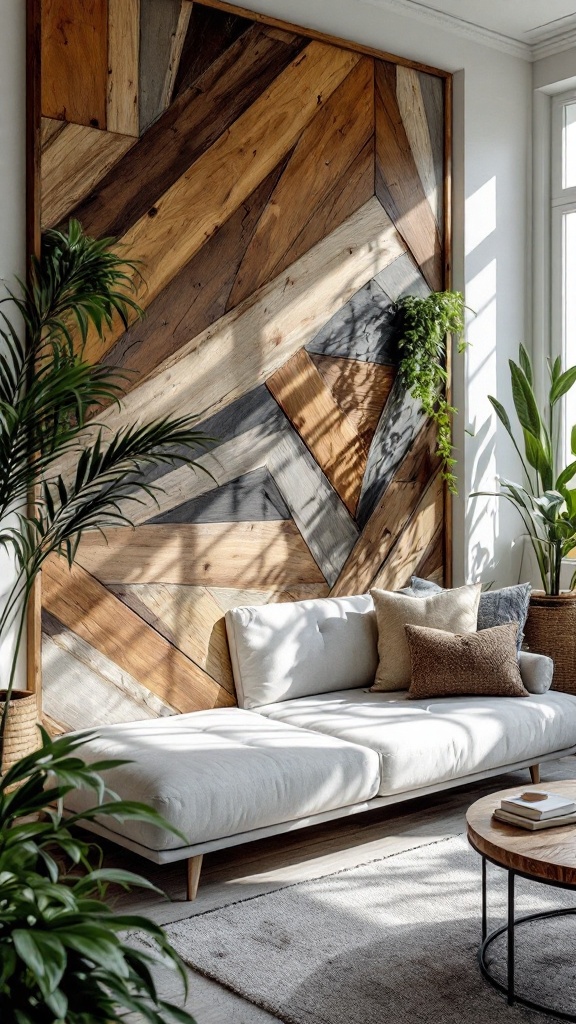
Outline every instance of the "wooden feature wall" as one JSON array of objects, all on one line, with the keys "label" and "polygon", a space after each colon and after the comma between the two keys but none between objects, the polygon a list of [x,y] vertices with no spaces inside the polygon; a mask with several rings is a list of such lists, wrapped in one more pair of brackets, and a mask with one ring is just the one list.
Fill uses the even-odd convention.
[{"label": "wooden feature wall", "polygon": [[200,427],[214,439],[196,471],[184,465],[150,475],[163,488],[132,509],[138,528],[85,535],[72,573],[61,560],[53,560],[43,574],[44,706],[48,720],[61,729],[231,705],[236,701],[222,616],[230,606],[364,592],[373,585],[392,589],[405,584],[413,571],[442,581],[445,503],[432,426],[398,385],[390,306],[400,295],[442,288],[445,279],[445,75],[387,59],[189,0],[43,0],[43,70],[42,215],[44,225],[59,225],[74,215],[93,236],[115,236],[130,258],[140,261],[145,284],[139,297],[148,315],[124,333],[118,324],[103,346],[91,339],[89,352],[129,371],[129,391],[122,407],[103,410],[98,419],[114,426],[165,414],[196,413]]}]

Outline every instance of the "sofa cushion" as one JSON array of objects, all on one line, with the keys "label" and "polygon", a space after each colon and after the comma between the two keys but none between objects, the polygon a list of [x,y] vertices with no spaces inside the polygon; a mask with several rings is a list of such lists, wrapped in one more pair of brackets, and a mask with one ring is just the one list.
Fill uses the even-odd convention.
[{"label": "sofa cushion", "polygon": [[391,693],[373,693],[361,690],[350,690],[292,701],[260,709],[260,713],[273,720],[324,733],[353,743],[365,745],[379,753],[382,779],[379,792],[383,795],[407,792],[530,759],[536,762],[540,756],[576,745],[576,697],[556,691],[524,698],[462,697],[409,700],[406,691]]},{"label": "sofa cushion", "polygon": [[333,599],[319,599],[254,607],[240,607],[227,612],[225,617],[232,664],[239,705],[247,710],[271,703],[334,690],[372,685],[378,660],[376,623],[372,598],[368,595]]},{"label": "sofa cushion", "polygon": [[410,654],[405,632],[406,625],[420,625],[456,633],[476,632],[477,612],[480,593],[480,583],[438,592],[428,595],[417,601],[402,593],[373,589],[371,593],[374,601],[377,622],[379,662],[373,686],[374,691],[393,691],[410,686],[411,677]]},{"label": "sofa cushion", "polygon": [[[528,614],[530,598],[532,588],[530,582],[506,587],[496,590],[485,591],[481,594],[478,609],[477,629],[480,631],[510,622],[518,622],[517,646],[520,650],[524,636],[524,628]],[[409,587],[403,589],[401,593],[416,597],[425,597],[431,594],[442,592],[442,588],[432,581],[413,576]]]},{"label": "sofa cushion", "polygon": [[[189,846],[327,811],[374,797],[379,787],[379,760],[377,754],[363,745],[354,745],[323,733],[318,735],[236,708],[227,708],[99,728],[97,737],[80,748],[80,755],[90,762],[103,758],[127,758],[133,762],[106,772],[105,779],[110,788],[126,799],[143,801],[155,809],[189,838]],[[155,851],[183,847],[180,838],[145,822],[119,821],[106,817],[99,822],[108,829]],[[94,805],[94,793],[82,790],[68,794],[65,807],[73,812]]]},{"label": "sofa cushion", "polygon": [[502,625],[474,633],[455,634],[422,626],[406,625],[406,635],[410,652],[412,676],[408,695],[410,699],[463,695],[525,697],[528,693],[523,684],[518,663],[518,655],[516,647],[517,623],[509,622]]}]

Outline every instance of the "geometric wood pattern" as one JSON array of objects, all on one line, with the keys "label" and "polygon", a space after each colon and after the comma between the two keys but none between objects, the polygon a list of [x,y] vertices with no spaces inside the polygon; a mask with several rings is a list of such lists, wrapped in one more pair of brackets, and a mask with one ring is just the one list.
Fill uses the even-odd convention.
[{"label": "geometric wood pattern", "polygon": [[[43,0],[48,13],[44,46],[43,223],[62,224],[73,214],[96,237],[115,235],[131,258],[139,260],[145,284],[138,295],[147,317],[124,330],[118,322],[103,345],[91,335],[86,350],[92,359],[109,361],[130,373],[124,406],[99,409],[97,421],[115,428],[153,416],[193,413],[212,442],[198,455],[199,469],[184,465],[149,469],[147,479],[162,489],[125,508],[137,524],[134,531],[117,528],[84,535],[73,570],[51,558],[43,576],[47,714],[59,730],[78,726],[80,714],[60,680],[71,679],[91,725],[232,704],[236,700],[222,615],[231,607],[364,592],[372,586],[401,587],[413,571],[444,581],[444,487],[435,453],[436,429],[399,385],[391,306],[401,294],[425,295],[444,284],[444,77],[249,17],[184,0],[92,0],[80,16],[74,0]],[[101,70],[102,53],[112,54],[112,86],[96,74],[79,90],[73,110],[55,98],[78,80],[78,62],[99,17],[99,41],[91,60]],[[64,80],[53,82],[59,43],[53,27],[68,12],[71,22]],[[97,109],[98,129],[86,115]]]}]

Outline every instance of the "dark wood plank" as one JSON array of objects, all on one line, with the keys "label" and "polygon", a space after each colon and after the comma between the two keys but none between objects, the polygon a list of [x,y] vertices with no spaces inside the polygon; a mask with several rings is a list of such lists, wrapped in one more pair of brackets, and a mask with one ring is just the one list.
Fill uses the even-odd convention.
[{"label": "dark wood plank", "polygon": [[179,96],[197,80],[252,24],[248,19],[207,7],[200,3],[194,3],[175,80],[173,97]]},{"label": "dark wood plank", "polygon": [[441,240],[433,212],[427,200],[411,150],[396,98],[396,69],[394,65],[383,61],[375,61],[376,102],[376,175],[375,182],[376,194],[413,255],[432,290],[441,290],[443,283],[443,266]]},{"label": "dark wood plank", "polygon": [[133,149],[83,202],[73,211],[87,232],[97,237],[122,235],[128,228],[148,211],[152,211],[157,200],[262,93],[303,48],[304,42],[299,40],[289,44],[267,36],[255,25],[224,53],[196,83],[194,87],[185,91],[144,135]]},{"label": "dark wood plank", "polygon": [[[373,61],[364,57],[335,91],[304,130],[263,213],[239,270],[230,298],[230,306],[236,305],[278,274],[287,266],[286,257],[306,227],[315,223],[317,210],[323,206],[327,197],[347,175],[348,171],[373,135],[374,114]],[[316,232],[309,232],[310,246],[327,234],[323,218],[319,218]]]},{"label": "dark wood plank", "polygon": [[218,487],[201,496],[185,502],[166,512],[148,520],[149,524],[170,523],[190,523],[257,522],[287,520],[291,518],[291,514],[284,500],[266,467],[262,467],[243,476]]},{"label": "dark wood plank", "polygon": [[108,0],[85,0],[81,3],[72,3],[68,0],[44,0],[42,10],[42,112],[45,116],[106,129],[106,105],[108,70],[108,31]]},{"label": "dark wood plank", "polygon": [[221,317],[227,311],[230,292],[239,266],[261,214],[282,171],[283,163],[274,170],[239,208],[237,212],[209,239],[199,252],[168,285],[148,308],[146,317],[133,325],[123,334],[107,356],[107,361],[131,372],[127,384],[127,391],[138,385],[139,379],[153,371],[162,361]]},{"label": "dark wood plank", "polygon": [[[307,352],[323,355],[341,357],[372,362],[392,364],[396,363],[396,355],[393,316],[390,299],[383,291],[377,280],[373,279],[357,292],[353,296],[328,322],[307,346]],[[386,274],[390,267],[381,273]],[[394,266],[397,260],[389,266]]]}]

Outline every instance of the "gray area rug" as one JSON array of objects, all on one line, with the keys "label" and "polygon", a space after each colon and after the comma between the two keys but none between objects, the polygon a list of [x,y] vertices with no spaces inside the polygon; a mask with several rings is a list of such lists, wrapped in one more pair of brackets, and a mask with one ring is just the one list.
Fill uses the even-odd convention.
[{"label": "gray area rug", "polygon": [[[469,847],[464,837],[456,837],[317,879],[302,883],[167,926],[166,933],[186,963],[289,1024],[511,1024],[524,1021],[539,1022],[551,1019],[516,1006],[512,1008],[482,978],[475,958],[480,936],[480,859]],[[576,1013],[576,917],[524,925],[517,933],[517,988],[542,1002],[553,1002],[567,1012]],[[517,914],[576,904],[576,895],[517,879]],[[490,929],[503,921],[505,904],[505,873],[489,865]],[[504,941],[493,945],[495,963],[504,965]]]}]

